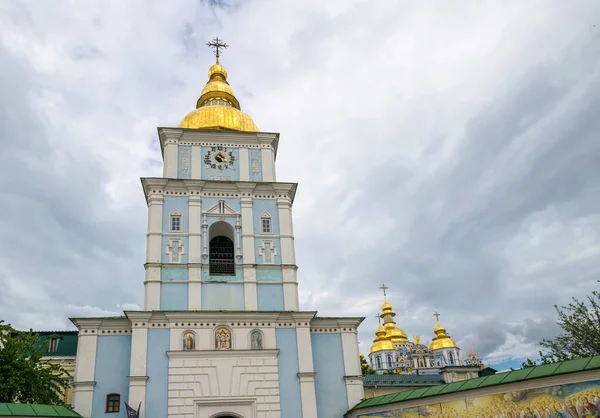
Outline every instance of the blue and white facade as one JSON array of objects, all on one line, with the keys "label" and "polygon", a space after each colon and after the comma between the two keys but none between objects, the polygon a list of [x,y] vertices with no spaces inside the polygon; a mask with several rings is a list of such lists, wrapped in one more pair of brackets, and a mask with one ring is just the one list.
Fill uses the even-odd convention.
[{"label": "blue and white facade", "polygon": [[[275,164],[279,135],[274,133],[225,131],[175,128],[158,128],[164,162],[163,177],[141,179],[148,206],[148,219],[144,311],[126,312],[119,318],[73,318],[79,332],[73,406],[83,417],[104,418],[126,418],[124,402],[140,410],[140,418],[212,418],[221,417],[266,418],[339,418],[364,397],[356,329],[363,318],[318,318],[315,312],[299,311],[292,211],[297,184],[276,181]],[[118,401],[118,413],[111,405]]]}]

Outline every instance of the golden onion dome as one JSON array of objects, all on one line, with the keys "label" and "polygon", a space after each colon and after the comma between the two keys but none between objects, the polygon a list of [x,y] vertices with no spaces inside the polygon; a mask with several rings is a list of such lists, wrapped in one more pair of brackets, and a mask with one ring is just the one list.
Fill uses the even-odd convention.
[{"label": "golden onion dome", "polygon": [[397,327],[395,322],[393,318],[396,314],[392,311],[392,306],[387,300],[386,296],[384,294],[384,302],[382,306],[382,316],[384,320],[384,328],[386,332],[386,336],[394,343],[405,342],[409,340],[405,331]]},{"label": "golden onion dome", "polygon": [[227,81],[227,72],[221,64],[217,63],[210,68],[208,72],[209,79],[206,85],[202,91],[196,105],[196,109],[187,114],[179,126],[180,128],[199,129],[220,129],[251,132],[259,132],[258,128],[251,117],[240,111],[240,103],[235,96],[233,90]]},{"label": "golden onion dome", "polygon": [[429,347],[430,350],[437,350],[447,348],[457,348],[456,344],[446,333],[446,329],[441,325],[439,320],[435,329],[434,330],[435,336],[432,341]]},{"label": "golden onion dome", "polygon": [[376,352],[388,350],[392,351],[395,350],[395,346],[386,335],[386,331],[380,324],[376,332],[376,337],[373,341],[370,351],[371,354]]}]

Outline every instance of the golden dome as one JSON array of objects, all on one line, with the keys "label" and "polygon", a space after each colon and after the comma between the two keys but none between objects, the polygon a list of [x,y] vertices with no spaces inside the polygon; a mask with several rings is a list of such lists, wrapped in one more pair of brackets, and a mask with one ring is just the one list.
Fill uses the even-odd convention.
[{"label": "golden dome", "polygon": [[179,126],[180,128],[199,129],[221,129],[251,132],[259,132],[258,128],[252,119],[240,110],[240,104],[235,96],[231,87],[227,81],[227,72],[223,66],[218,63],[210,68],[208,72],[209,79],[201,94],[197,102],[196,109],[187,114]]},{"label": "golden dome", "polygon": [[390,339],[392,343],[404,342],[408,341],[407,335],[405,331],[397,327],[395,322],[393,318],[396,314],[392,311],[392,306],[387,300],[386,296],[384,294],[384,303],[382,306],[382,316],[384,320],[384,328],[386,332],[386,336]]},{"label": "golden dome", "polygon": [[395,350],[395,346],[386,335],[386,331],[380,324],[376,332],[376,337],[373,341],[370,351],[370,353],[373,353],[381,351],[388,350],[392,351]]},{"label": "golden dome", "polygon": [[434,330],[436,337],[433,338],[431,343],[429,347],[430,350],[436,350],[446,348],[457,348],[456,344],[446,333],[446,329],[441,325],[439,320],[435,329]]}]

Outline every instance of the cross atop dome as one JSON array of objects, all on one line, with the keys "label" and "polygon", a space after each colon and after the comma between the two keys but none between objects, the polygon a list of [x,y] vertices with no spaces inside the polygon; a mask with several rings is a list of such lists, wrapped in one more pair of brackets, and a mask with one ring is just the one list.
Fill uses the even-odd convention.
[{"label": "cross atop dome", "polygon": [[207,46],[214,49],[214,51],[216,58],[216,63],[219,64],[220,50],[220,49],[224,49],[228,48],[228,45],[217,37],[214,39],[206,43]]}]

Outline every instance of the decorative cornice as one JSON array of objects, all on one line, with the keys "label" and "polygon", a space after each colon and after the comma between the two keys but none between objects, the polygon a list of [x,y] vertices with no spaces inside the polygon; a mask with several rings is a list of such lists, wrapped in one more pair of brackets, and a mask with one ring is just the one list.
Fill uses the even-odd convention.
[{"label": "decorative cornice", "polygon": [[173,359],[206,358],[235,357],[277,357],[279,353],[280,349],[258,349],[254,350],[195,350],[173,351],[166,351],[169,358]]},{"label": "decorative cornice", "polygon": [[298,372],[297,375],[301,381],[314,381],[314,379],[317,373],[315,372]]},{"label": "decorative cornice", "polygon": [[74,381],[73,383],[72,381],[72,386],[76,388],[78,390],[84,389],[88,389],[93,390],[96,384],[96,381]]},{"label": "decorative cornice", "polygon": [[293,203],[298,183],[251,182],[240,182],[242,181],[231,182],[212,180],[186,179],[144,177],[141,180],[147,203],[155,196],[188,196],[213,197],[237,198],[249,197],[261,199],[283,199]]}]

